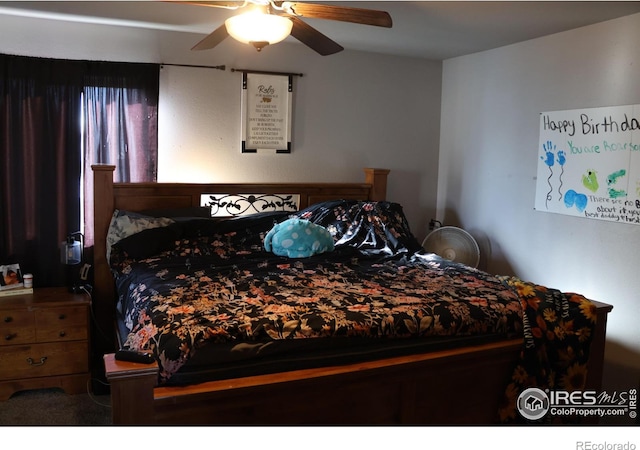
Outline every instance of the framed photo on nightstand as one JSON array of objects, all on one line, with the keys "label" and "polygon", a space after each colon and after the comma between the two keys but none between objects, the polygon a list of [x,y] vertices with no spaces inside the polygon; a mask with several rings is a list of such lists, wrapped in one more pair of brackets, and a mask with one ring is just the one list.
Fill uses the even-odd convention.
[{"label": "framed photo on nightstand", "polygon": [[24,287],[23,280],[23,276],[19,264],[11,264],[9,265],[0,265],[0,291]]}]

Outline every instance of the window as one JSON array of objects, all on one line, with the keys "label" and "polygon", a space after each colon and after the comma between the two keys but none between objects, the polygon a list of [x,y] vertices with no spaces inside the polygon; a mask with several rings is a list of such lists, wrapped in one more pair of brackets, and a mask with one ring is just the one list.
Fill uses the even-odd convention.
[{"label": "window", "polygon": [[91,168],[92,164],[111,164],[117,166],[114,176],[115,182],[130,182],[157,181],[157,113],[159,82],[159,65],[117,63],[93,63],[94,68],[91,75],[85,77],[83,93],[82,112],[84,134],[82,156],[84,197],[83,201],[85,241],[87,246],[93,246],[93,176]]}]

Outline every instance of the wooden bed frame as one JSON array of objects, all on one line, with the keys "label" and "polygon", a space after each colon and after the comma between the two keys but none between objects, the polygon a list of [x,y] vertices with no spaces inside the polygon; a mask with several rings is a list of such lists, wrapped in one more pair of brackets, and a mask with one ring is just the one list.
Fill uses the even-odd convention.
[{"label": "wooden bed frame", "polygon": [[[115,361],[111,352],[104,355],[105,375],[110,385],[113,424],[490,424],[496,422],[499,404],[522,348],[522,339],[516,339],[359,363],[208,382],[182,387],[157,387],[158,366]],[[200,193],[300,193],[300,208],[329,199],[385,200],[388,169],[365,169],[365,183],[276,184],[113,183],[114,166],[94,165],[95,244],[94,251],[94,309],[98,324],[103,330],[114,329],[115,311],[114,283],[106,259],[106,235],[114,209],[137,211],[158,208],[174,208],[200,206]],[[597,302],[598,318],[588,369],[587,388],[595,390],[601,388],[607,316],[613,306]]]}]

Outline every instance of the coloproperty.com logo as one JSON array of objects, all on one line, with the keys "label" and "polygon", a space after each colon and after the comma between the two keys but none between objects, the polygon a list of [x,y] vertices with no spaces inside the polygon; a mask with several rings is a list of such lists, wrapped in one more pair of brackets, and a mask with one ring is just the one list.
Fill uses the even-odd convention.
[{"label": "coloproperty.com logo", "polygon": [[548,414],[555,416],[581,416],[586,417],[595,416],[599,417],[612,416],[636,418],[637,414],[637,389],[632,389],[625,391],[616,391],[612,393],[591,391],[575,391],[571,392],[560,390],[542,390],[538,388],[528,388],[521,393],[517,400],[517,409],[524,418],[535,421],[543,418]]}]

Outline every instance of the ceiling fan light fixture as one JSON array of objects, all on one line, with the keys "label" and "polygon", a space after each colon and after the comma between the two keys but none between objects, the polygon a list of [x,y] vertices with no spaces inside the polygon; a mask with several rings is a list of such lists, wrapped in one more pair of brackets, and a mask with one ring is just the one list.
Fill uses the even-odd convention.
[{"label": "ceiling fan light fixture", "polygon": [[[266,14],[260,11],[252,11],[247,13],[237,15],[231,17],[225,21],[225,26],[229,35],[235,39],[241,42],[254,45],[259,51],[268,44],[273,44],[281,41],[291,34],[293,22],[285,17],[270,14]],[[260,45],[253,44],[258,42]]]}]

